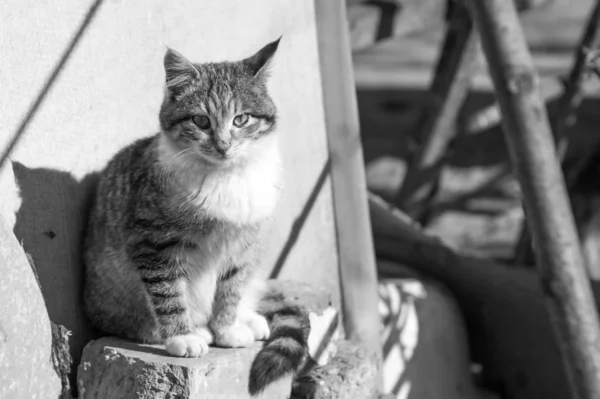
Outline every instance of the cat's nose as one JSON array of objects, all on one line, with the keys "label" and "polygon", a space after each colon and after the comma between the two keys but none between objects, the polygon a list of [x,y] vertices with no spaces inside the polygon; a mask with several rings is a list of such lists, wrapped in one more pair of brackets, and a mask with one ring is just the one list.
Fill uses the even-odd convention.
[{"label": "cat's nose", "polygon": [[227,152],[230,148],[231,147],[231,143],[232,142],[228,141],[217,140],[215,143],[215,148],[218,153],[223,156],[226,156]]}]

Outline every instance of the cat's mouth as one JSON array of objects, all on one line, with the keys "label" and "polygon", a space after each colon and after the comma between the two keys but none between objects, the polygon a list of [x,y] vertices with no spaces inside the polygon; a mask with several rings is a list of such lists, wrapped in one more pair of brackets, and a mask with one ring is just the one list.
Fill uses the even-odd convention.
[{"label": "cat's mouth", "polygon": [[212,165],[217,166],[228,166],[236,163],[239,159],[236,154],[230,153],[225,153],[225,154],[214,152],[201,152],[200,157],[206,162]]}]

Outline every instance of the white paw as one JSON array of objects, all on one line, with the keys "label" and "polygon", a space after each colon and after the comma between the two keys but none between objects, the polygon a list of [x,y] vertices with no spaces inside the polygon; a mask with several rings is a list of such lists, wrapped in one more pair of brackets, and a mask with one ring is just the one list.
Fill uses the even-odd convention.
[{"label": "white paw", "polygon": [[248,347],[255,341],[253,331],[245,324],[237,322],[232,325],[227,327],[215,333],[215,342],[218,346],[235,348],[236,347]]},{"label": "white paw", "polygon": [[244,317],[243,321],[250,329],[253,333],[254,339],[260,341],[268,339],[270,335],[270,330],[267,321],[265,317],[257,313],[253,312],[254,313],[250,313]]},{"label": "white paw", "polygon": [[195,334],[187,334],[185,335],[179,335],[168,338],[165,342],[166,351],[171,355],[181,357],[198,357],[208,353],[209,350],[207,341],[199,335]]},{"label": "white paw", "polygon": [[208,328],[209,327],[197,327],[194,332],[201,337],[206,341],[208,345],[210,345],[214,343],[214,337],[212,333]]}]

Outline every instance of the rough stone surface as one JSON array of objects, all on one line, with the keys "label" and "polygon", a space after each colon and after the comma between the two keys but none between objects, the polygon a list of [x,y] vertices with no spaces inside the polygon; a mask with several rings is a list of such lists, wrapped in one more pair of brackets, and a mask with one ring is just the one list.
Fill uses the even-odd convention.
[{"label": "rough stone surface", "polygon": [[300,379],[294,384],[293,399],[363,399],[377,397],[377,382],[378,362],[376,354],[372,353],[358,345],[347,341],[341,341],[338,345],[337,355],[325,366],[314,369],[306,376]]},{"label": "rough stone surface", "polygon": [[[113,399],[126,398],[247,398],[248,378],[251,362],[262,345],[258,343],[251,348],[235,349],[212,348],[208,355],[194,359],[170,357],[161,345],[143,345],[109,337],[90,342],[84,350],[78,372],[78,387],[80,399],[109,398]],[[283,294],[288,302],[302,304],[310,311],[318,314],[328,308],[331,302],[331,292],[324,288],[294,281],[277,280],[269,282],[270,291]]]},{"label": "rough stone surface", "polygon": [[58,398],[61,391],[61,382],[51,364],[52,340],[50,321],[38,283],[24,251],[13,234],[4,218],[0,215],[0,398],[20,398],[35,399]]},{"label": "rough stone surface", "polygon": [[288,303],[293,304],[301,305],[310,311],[320,313],[328,307],[332,305],[333,300],[333,295],[327,286],[314,283],[308,283],[288,280],[272,279],[267,282],[268,292],[281,294],[285,297]]},{"label": "rough stone surface", "polygon": [[102,338],[88,344],[84,350],[78,374],[79,397],[83,399],[128,398],[238,398],[247,397],[248,378],[251,361],[260,348],[259,343],[250,348],[238,349],[228,349],[212,348],[208,354],[201,358],[175,358],[168,355],[162,346],[141,345],[113,338]]}]

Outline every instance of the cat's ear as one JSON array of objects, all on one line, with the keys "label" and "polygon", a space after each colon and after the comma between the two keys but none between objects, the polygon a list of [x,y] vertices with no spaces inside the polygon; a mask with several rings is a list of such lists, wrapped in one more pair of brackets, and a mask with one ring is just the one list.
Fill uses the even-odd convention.
[{"label": "cat's ear", "polygon": [[166,86],[169,91],[175,91],[179,90],[184,86],[188,84],[194,79],[198,79],[200,75],[199,72],[193,64],[182,55],[176,51],[168,47],[164,59],[164,66],[166,78]]},{"label": "cat's ear", "polygon": [[258,51],[257,53],[243,61],[248,67],[252,75],[255,76],[267,70],[269,64],[278,47],[280,41],[282,37],[279,37],[278,39],[268,44]]}]

